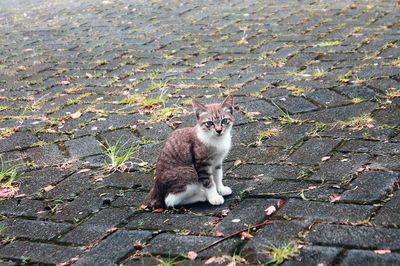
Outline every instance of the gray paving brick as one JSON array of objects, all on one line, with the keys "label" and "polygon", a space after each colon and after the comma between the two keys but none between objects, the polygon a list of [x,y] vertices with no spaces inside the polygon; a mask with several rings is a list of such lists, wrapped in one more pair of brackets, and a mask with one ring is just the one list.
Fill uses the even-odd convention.
[{"label": "gray paving brick", "polygon": [[368,206],[348,204],[334,204],[327,202],[319,202],[309,201],[294,199],[290,199],[284,206],[284,207],[275,214],[280,217],[301,218],[309,220],[331,221],[346,222],[353,222],[362,221],[366,219],[372,212],[375,208],[372,206]]},{"label": "gray paving brick", "polygon": [[306,238],[305,241],[320,245],[327,243],[331,245],[337,245],[354,248],[383,249],[398,249],[400,244],[399,232],[395,229],[384,228],[365,226],[333,225],[335,224],[317,224]]},{"label": "gray paving brick", "polygon": [[134,245],[136,241],[144,242],[144,240],[151,236],[151,232],[141,231],[130,231],[120,230],[110,236],[88,252],[83,255],[74,265],[110,265],[116,263],[121,259],[126,256],[129,252],[134,250]]},{"label": "gray paving brick", "polygon": [[30,263],[56,264],[60,264],[78,256],[82,253],[82,249],[75,247],[69,247],[51,244],[43,243],[38,243],[23,241],[16,240],[11,243],[0,249],[0,257],[3,258],[17,260],[21,259],[23,257],[27,258]]}]

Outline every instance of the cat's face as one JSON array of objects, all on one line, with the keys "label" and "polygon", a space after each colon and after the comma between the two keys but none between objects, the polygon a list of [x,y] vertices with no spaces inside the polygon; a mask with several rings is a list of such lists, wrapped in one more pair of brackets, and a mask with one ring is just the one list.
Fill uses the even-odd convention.
[{"label": "cat's face", "polygon": [[193,107],[194,107],[197,119],[197,123],[203,132],[210,136],[219,137],[230,131],[234,121],[233,114],[233,96],[229,95],[221,104],[214,104],[204,105],[200,103],[193,99]]}]

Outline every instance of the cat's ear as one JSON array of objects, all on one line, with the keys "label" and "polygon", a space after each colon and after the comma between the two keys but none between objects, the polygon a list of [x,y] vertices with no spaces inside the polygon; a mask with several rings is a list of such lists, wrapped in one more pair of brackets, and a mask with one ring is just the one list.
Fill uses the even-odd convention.
[{"label": "cat's ear", "polygon": [[224,110],[228,110],[232,115],[233,113],[233,97],[234,96],[231,95],[227,96],[221,105],[223,109]]},{"label": "cat's ear", "polygon": [[197,100],[193,99],[192,101],[192,105],[195,111],[195,113],[198,120],[200,116],[200,115],[205,112],[207,112],[207,107],[204,105],[198,102]]}]

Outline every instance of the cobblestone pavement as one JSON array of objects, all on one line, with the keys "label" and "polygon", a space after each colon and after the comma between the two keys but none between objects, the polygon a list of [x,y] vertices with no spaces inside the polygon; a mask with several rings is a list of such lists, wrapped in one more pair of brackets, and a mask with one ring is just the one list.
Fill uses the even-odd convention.
[{"label": "cobblestone pavement", "polygon": [[[274,256],[273,246],[292,255],[282,265],[398,265],[400,261],[400,195],[399,190],[400,156],[400,48],[400,15],[398,1],[317,1],[313,0],[299,1],[145,1],[1,0],[0,5],[0,150],[2,161],[0,176],[0,265],[151,265],[178,262],[184,265],[243,263],[281,263]],[[199,204],[160,213],[141,209],[141,202],[152,184],[152,172],[162,140],[175,128],[193,125],[190,102],[193,97],[205,102],[219,101],[228,94],[235,95],[236,123],[233,134],[234,146],[225,164],[226,182],[235,190],[222,206]],[[111,161],[105,154],[106,148],[126,152],[132,143],[134,152],[120,172],[109,173]],[[14,171],[18,180],[9,188]],[[216,240],[224,240],[216,245],[205,248]]]}]

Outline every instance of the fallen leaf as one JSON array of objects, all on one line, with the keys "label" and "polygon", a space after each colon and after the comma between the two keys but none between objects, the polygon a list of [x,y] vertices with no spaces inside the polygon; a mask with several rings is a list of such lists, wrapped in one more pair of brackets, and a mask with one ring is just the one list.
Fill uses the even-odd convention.
[{"label": "fallen leaf", "polygon": [[89,171],[92,169],[86,168],[80,170],[76,173],[80,174],[78,173],[84,173]]},{"label": "fallen leaf", "polygon": [[108,234],[111,234],[117,231],[119,229],[115,227],[114,227],[109,229],[105,232]]},{"label": "fallen leaf", "polygon": [[219,218],[214,220],[210,222],[209,221],[210,226],[214,227],[219,223],[221,223],[219,222],[223,219],[221,218]]},{"label": "fallen leaf", "polygon": [[215,230],[214,236],[217,237],[223,237],[224,236],[222,232],[217,230],[216,232]]},{"label": "fallen leaf", "polygon": [[63,81],[61,81],[61,85],[68,85],[72,82],[65,80]]},{"label": "fallen leaf", "polygon": [[240,221],[240,219],[232,219],[232,222],[235,223],[239,223]]},{"label": "fallen leaf", "polygon": [[328,160],[332,157],[328,156],[325,156],[321,158],[321,162],[323,162]]},{"label": "fallen leaf", "polygon": [[193,251],[189,251],[187,255],[187,258],[190,260],[195,260],[197,258],[198,254],[197,253]]},{"label": "fallen leaf", "polygon": [[390,254],[391,252],[391,250],[374,250],[374,253],[377,254],[382,255],[386,254]]},{"label": "fallen leaf", "polygon": [[267,216],[269,216],[275,212],[276,212],[276,207],[272,205],[270,206],[264,210]]},{"label": "fallen leaf", "polygon": [[152,212],[153,213],[161,213],[165,210],[162,208],[155,208],[157,209],[153,209]]},{"label": "fallen leaf", "polygon": [[1,188],[0,191],[0,198],[6,198],[11,197],[17,192],[13,189],[7,188]]},{"label": "fallen leaf", "polygon": [[80,118],[79,117],[83,114],[79,111],[76,112],[71,114],[70,117],[74,119]]},{"label": "fallen leaf", "polygon": [[341,199],[341,196],[337,194],[333,193],[335,194],[330,195],[329,198],[331,203],[338,201]]},{"label": "fallen leaf", "polygon": [[242,240],[249,239],[255,238],[254,237],[254,236],[246,232],[241,232],[240,235]]},{"label": "fallen leaf", "polygon": [[224,209],[221,211],[221,215],[223,216],[227,216],[230,211],[229,209]]},{"label": "fallen leaf", "polygon": [[284,201],[280,199],[279,199],[277,203],[278,210],[279,209],[283,207]]},{"label": "fallen leaf", "polygon": [[55,188],[54,187],[53,185],[49,185],[45,187],[44,186],[43,191],[46,192],[50,191]]},{"label": "fallen leaf", "polygon": [[21,198],[26,197],[26,194],[19,194],[14,197],[15,198]]},{"label": "fallen leaf", "polygon": [[238,159],[234,161],[234,166],[238,166],[238,165],[242,164],[242,161],[239,159]]},{"label": "fallen leaf", "polygon": [[134,249],[137,250],[141,250],[145,247],[144,246],[140,241],[136,241],[134,244]]},{"label": "fallen leaf", "polygon": [[209,258],[204,262],[204,265],[207,265],[212,263],[216,261],[216,257],[214,256],[213,256]]}]

